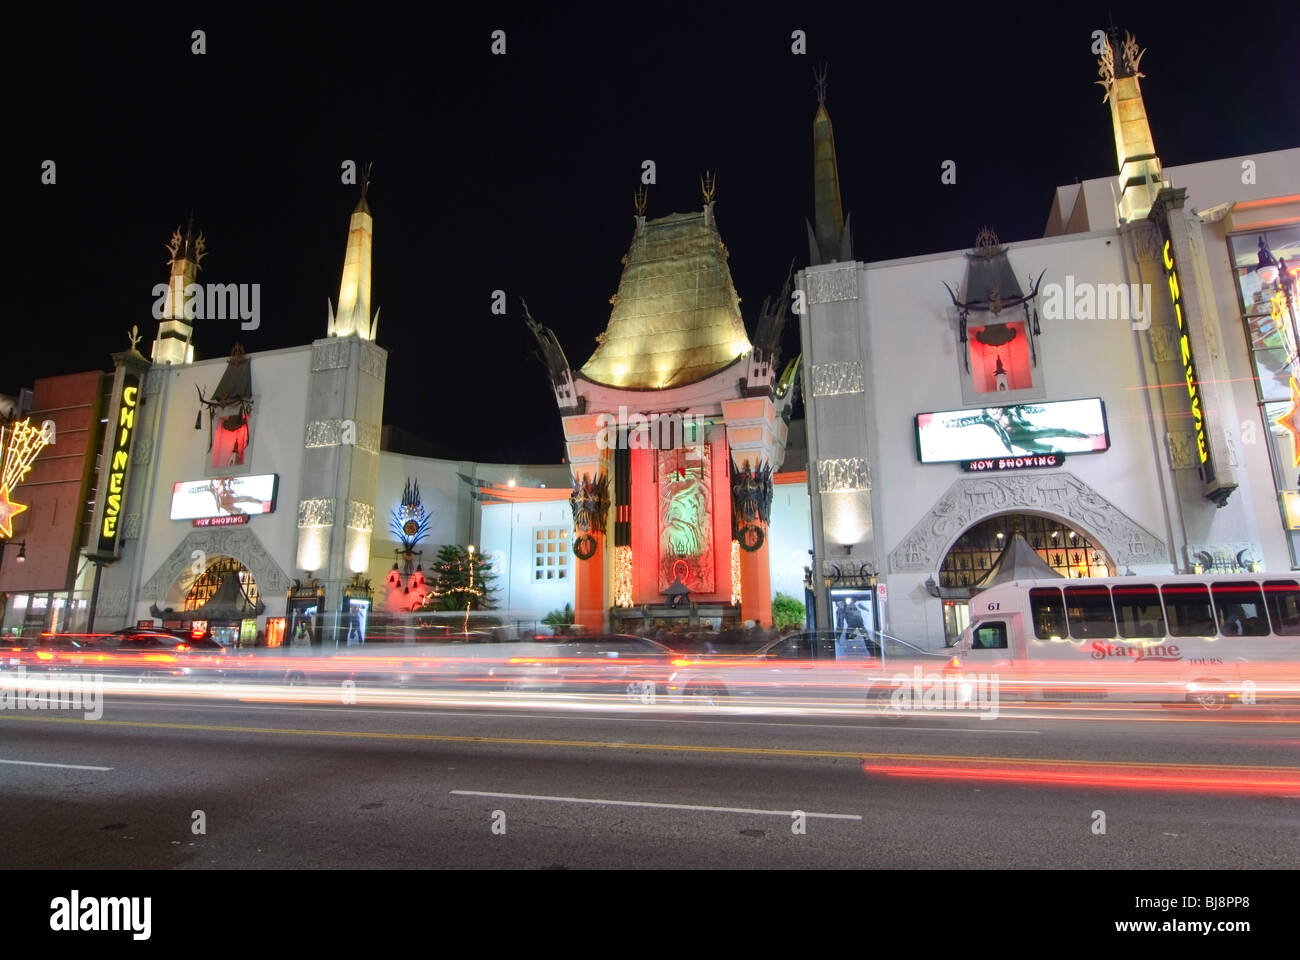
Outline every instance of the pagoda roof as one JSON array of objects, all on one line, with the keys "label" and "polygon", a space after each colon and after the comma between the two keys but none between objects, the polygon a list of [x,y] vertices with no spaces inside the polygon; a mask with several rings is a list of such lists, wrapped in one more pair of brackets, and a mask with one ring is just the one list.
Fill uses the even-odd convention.
[{"label": "pagoda roof", "polygon": [[636,233],[624,262],[624,268],[606,330],[597,339],[598,347],[579,371],[582,378],[604,385],[630,389],[665,389],[704,380],[751,351],[723,244],[715,223],[711,204],[698,213],[674,214],[650,222],[639,219]]}]

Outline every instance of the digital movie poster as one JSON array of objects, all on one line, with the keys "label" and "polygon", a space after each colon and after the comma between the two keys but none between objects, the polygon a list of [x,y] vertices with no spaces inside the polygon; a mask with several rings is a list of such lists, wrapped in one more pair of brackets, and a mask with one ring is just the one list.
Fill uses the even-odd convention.
[{"label": "digital movie poster", "polygon": [[873,591],[869,588],[833,588],[830,592],[831,613],[837,659],[865,657],[874,649]]},{"label": "digital movie poster", "polygon": [[1094,399],[1022,404],[1011,406],[923,413],[916,416],[917,441],[921,463],[934,463],[1058,453],[1089,453],[1109,450],[1110,442],[1103,401]]},{"label": "digital movie poster", "polygon": [[174,520],[190,520],[225,516],[273,513],[276,503],[278,475],[271,474],[177,482],[173,486],[170,518]]}]

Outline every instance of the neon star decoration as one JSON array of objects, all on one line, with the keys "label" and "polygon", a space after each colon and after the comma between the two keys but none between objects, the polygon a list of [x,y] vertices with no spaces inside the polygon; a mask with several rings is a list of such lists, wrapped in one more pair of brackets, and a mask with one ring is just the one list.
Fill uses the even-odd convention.
[{"label": "neon star decoration", "polygon": [[1293,467],[1300,467],[1300,386],[1295,377],[1290,378],[1291,399],[1291,408],[1273,422],[1289,431],[1292,437],[1293,447]]},{"label": "neon star decoration", "polygon": [[30,470],[32,461],[49,442],[49,434],[45,429],[32,427],[29,418],[14,424],[9,428],[0,428],[0,446],[4,451],[3,471],[0,475],[0,485],[11,491],[19,485]]},{"label": "neon star decoration", "polygon": [[49,432],[44,428],[31,427],[30,418],[0,429],[0,452],[3,456],[3,465],[0,469],[0,534],[7,538],[12,537],[12,518],[27,509],[28,506],[10,501],[11,494],[30,472],[32,462],[50,441]]},{"label": "neon star decoration", "polygon": [[9,499],[9,491],[6,486],[0,485],[0,533],[6,538],[12,538],[12,518],[27,509],[26,505],[15,503]]}]

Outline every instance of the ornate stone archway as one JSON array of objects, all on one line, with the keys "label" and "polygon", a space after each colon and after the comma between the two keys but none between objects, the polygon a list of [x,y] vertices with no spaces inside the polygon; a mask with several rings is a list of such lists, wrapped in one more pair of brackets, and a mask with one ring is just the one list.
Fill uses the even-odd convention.
[{"label": "ornate stone archway", "polygon": [[1105,550],[1119,567],[1168,561],[1166,544],[1072,473],[1062,471],[1049,474],[968,477],[957,480],[889,555],[890,568],[893,572],[937,570],[950,549],[964,531],[989,516],[1013,512],[1038,513],[1057,517],[1077,527]]},{"label": "ornate stone archway", "polygon": [[244,527],[195,529],[182,540],[143,587],[140,600],[180,609],[191,585],[198,575],[193,572],[194,551],[202,551],[206,558],[232,557],[247,567],[255,580],[263,597],[272,597],[289,589],[289,579],[252,531]]}]

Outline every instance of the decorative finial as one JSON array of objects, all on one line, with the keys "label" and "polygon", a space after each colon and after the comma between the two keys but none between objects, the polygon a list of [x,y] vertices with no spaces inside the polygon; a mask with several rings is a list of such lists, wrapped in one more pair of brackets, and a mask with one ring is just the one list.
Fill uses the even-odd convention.
[{"label": "decorative finial", "polygon": [[1105,93],[1103,100],[1103,104],[1108,101],[1112,91],[1115,75],[1114,59],[1112,46],[1109,39],[1104,44],[1098,60],[1098,74],[1102,78],[1094,83],[1103,86]]},{"label": "decorative finial", "polygon": [[828,64],[823,62],[814,71],[816,95],[819,105],[824,105],[826,95]]},{"label": "decorative finial", "polygon": [[637,216],[643,217],[646,211],[648,202],[648,192],[645,186],[643,185],[639,187],[634,195],[634,206]]},{"label": "decorative finial", "polygon": [[135,352],[141,338],[139,334],[137,325],[133,325],[128,333],[128,337],[130,344],[130,349]]},{"label": "decorative finial", "polygon": [[1146,77],[1139,70],[1140,60],[1147,50],[1143,49],[1139,52],[1137,43],[1133,35],[1126,31],[1122,52],[1123,64],[1127,76],[1138,77]]},{"label": "decorative finial", "polygon": [[369,185],[372,178],[373,162],[368,161],[366,167],[363,182],[361,197],[363,203],[366,199]]},{"label": "decorative finial", "polygon": [[701,178],[701,187],[705,205],[712,203],[716,190],[716,171],[712,174],[706,171]]},{"label": "decorative finial", "polygon": [[1000,241],[992,228],[986,225],[978,231],[974,247],[976,253],[985,256],[992,256],[1000,251]]}]

